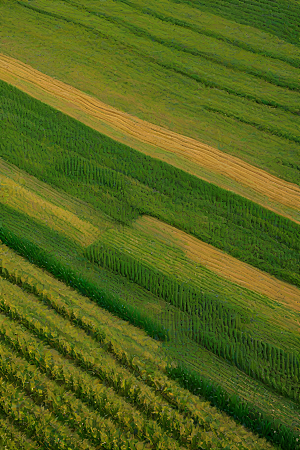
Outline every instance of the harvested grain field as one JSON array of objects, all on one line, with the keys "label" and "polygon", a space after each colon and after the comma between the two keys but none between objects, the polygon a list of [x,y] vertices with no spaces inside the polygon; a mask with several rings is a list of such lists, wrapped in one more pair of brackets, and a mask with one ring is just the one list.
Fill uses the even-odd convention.
[{"label": "harvested grain field", "polygon": [[294,286],[279,280],[272,276],[243,262],[238,260],[224,252],[208,244],[201,241],[182,231],[151,217],[143,216],[134,223],[134,228],[148,234],[165,243],[170,243],[183,250],[188,258],[203,265],[217,274],[241,286],[264,295],[296,311],[300,311],[300,290]]},{"label": "harvested grain field", "polygon": [[[239,159],[193,139],[176,133],[137,118],[113,108],[65,83],[43,74],[28,65],[7,56],[0,55],[0,78],[13,84],[11,76],[15,80],[20,79],[64,101],[68,107],[72,106],[76,109],[108,124],[115,129],[135,138],[141,142],[156,146],[169,152],[180,156],[185,160],[191,162],[196,166],[202,167],[213,172],[218,176],[223,176],[249,190],[249,194],[244,196],[299,223],[300,197],[300,188],[294,184],[287,182],[276,177]],[[252,192],[264,195],[266,200],[262,202],[253,199]],[[289,207],[294,214],[284,213],[280,206]],[[278,203],[278,209],[273,202]],[[232,190],[239,193],[234,187]],[[216,183],[223,187],[222,183]]]}]

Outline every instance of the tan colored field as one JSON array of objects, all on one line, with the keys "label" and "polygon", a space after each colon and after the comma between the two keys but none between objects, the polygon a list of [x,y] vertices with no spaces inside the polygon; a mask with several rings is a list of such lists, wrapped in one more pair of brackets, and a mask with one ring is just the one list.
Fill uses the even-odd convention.
[{"label": "tan colored field", "polygon": [[[212,172],[216,175],[215,184],[233,191],[299,223],[300,199],[300,187],[280,179],[237,158],[201,143],[196,140],[176,133],[137,118],[113,108],[90,96],[62,82],[43,74],[29,66],[5,55],[0,55],[0,78],[13,84],[32,95],[32,86],[48,94],[53,95],[64,102],[64,107],[59,107],[64,113],[67,108],[68,114],[73,115],[70,110],[74,109],[106,123],[116,130],[120,131],[126,135],[134,138],[141,142],[152,145],[182,158],[182,169],[184,161],[190,162],[195,168],[200,167]],[[200,176],[208,181],[212,181],[210,177]],[[145,152],[142,146],[139,150],[149,154],[149,149]],[[22,80],[22,87],[18,86],[18,80]],[[154,150],[152,156],[160,157]],[[226,178],[226,183],[218,177]],[[179,167],[178,161],[175,166]],[[255,196],[259,194],[259,199]]]},{"label": "tan colored field", "polygon": [[172,243],[183,250],[188,258],[203,265],[220,276],[225,278],[241,286],[264,295],[287,306],[296,311],[300,311],[300,290],[295,287],[277,279],[276,278],[245,263],[238,260],[222,251],[191,236],[186,233],[149,216],[144,216],[135,222],[134,227],[166,243]]},{"label": "tan colored field", "polygon": [[[87,246],[91,244],[100,237],[101,233],[111,222],[103,220],[96,221],[98,226],[94,226],[90,221],[82,220],[78,215],[76,209],[70,210],[70,197],[68,204],[59,198],[59,193],[51,188],[45,188],[45,183],[41,183],[33,177],[22,173],[22,171],[7,163],[0,158],[0,202],[5,204],[19,211],[24,213],[72,239],[82,246]],[[55,205],[52,201],[53,197],[59,203]],[[99,212],[99,220],[101,214]]]}]

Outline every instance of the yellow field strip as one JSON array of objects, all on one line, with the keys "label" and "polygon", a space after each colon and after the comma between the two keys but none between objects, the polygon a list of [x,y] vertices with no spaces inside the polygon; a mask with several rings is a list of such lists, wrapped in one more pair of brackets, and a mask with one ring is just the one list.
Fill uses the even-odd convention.
[{"label": "yellow field strip", "polygon": [[[69,109],[71,105],[92,117],[107,123],[116,129],[145,143],[157,146],[186,160],[198,166],[210,170],[219,176],[224,176],[257,193],[262,194],[267,198],[259,204],[284,215],[299,223],[300,197],[300,189],[297,185],[287,182],[276,177],[239,159],[193,139],[176,133],[137,118],[111,107],[75,88],[40,72],[30,66],[8,56],[0,54],[0,78],[7,81],[13,76],[37,87],[47,93],[55,95],[59,100],[64,100]],[[291,208],[296,214],[283,213],[280,207],[281,205]],[[252,193],[244,196],[253,200]],[[271,203],[278,202],[278,208]],[[268,207],[268,199],[270,199],[270,204]]]},{"label": "yellow field strip", "polygon": [[[60,194],[53,189],[48,189],[46,184],[41,182],[19,170],[19,169],[7,163],[0,158],[0,202],[9,206],[37,220],[72,239],[82,246],[87,246],[91,244],[100,237],[102,233],[108,226],[112,226],[109,221],[101,218],[101,213],[99,213],[98,227],[89,222],[78,217],[77,209],[73,208],[74,212],[70,211],[69,206],[72,202],[72,198],[70,196],[67,202],[60,198]],[[51,201],[56,198],[56,205]],[[86,211],[86,215],[90,211]]]},{"label": "yellow field strip", "polygon": [[166,243],[171,242],[184,251],[187,257],[192,260],[203,265],[217,274],[241,286],[269,297],[269,298],[281,303],[296,311],[300,311],[300,290],[297,288],[245,263],[240,261],[220,250],[191,236],[186,233],[149,216],[144,216],[136,221],[133,225],[135,229],[140,230]]}]

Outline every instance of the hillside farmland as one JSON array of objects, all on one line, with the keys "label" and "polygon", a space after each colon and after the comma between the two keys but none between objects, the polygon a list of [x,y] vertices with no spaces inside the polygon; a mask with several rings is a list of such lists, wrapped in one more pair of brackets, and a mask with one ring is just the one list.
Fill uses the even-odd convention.
[{"label": "hillside farmland", "polygon": [[248,5],[237,0],[216,1],[153,0],[146,5],[139,0],[52,0],[0,0],[0,447],[12,449],[95,450],[189,449],[194,450],[300,450],[300,179],[299,175],[300,145],[300,63],[298,9],[297,2],[253,0]]}]

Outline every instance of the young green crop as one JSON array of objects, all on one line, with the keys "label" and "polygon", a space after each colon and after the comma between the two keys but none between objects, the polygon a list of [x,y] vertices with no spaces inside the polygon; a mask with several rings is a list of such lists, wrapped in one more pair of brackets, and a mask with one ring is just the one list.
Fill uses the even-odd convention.
[{"label": "young green crop", "polygon": [[[157,218],[225,251],[235,257],[290,283],[300,286],[300,279],[297,270],[300,262],[299,255],[300,229],[299,225],[228,191],[219,188],[160,161],[144,155],[106,137],[34,100],[15,89],[8,89],[6,83],[0,83],[3,94],[1,98],[9,98],[8,114],[10,118],[5,134],[0,143],[0,156],[42,180],[90,203],[124,224],[129,224],[140,215],[147,214]],[[65,174],[65,147],[76,163],[77,171],[69,177]],[[35,124],[34,111],[38,111],[39,125]],[[27,142],[22,138],[26,135],[30,141],[30,153]],[[86,173],[95,173],[92,181]],[[17,136],[12,147],[10,143],[13,136]],[[32,118],[29,124],[24,118],[28,116]],[[41,144],[42,135],[45,143]],[[45,173],[45,165],[49,169]]]}]

